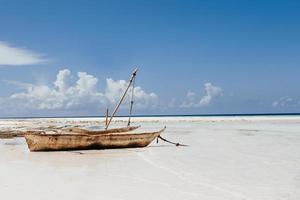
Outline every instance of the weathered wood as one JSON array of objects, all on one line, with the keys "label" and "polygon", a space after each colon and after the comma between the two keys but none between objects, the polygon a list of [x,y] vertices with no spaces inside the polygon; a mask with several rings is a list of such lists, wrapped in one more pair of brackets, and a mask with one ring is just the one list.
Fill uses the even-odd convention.
[{"label": "weathered wood", "polygon": [[119,134],[113,133],[94,135],[89,135],[85,134],[81,135],[77,134],[30,134],[32,133],[25,134],[25,138],[28,145],[30,151],[52,151],[75,150],[100,149],[123,148],[129,148],[144,147],[148,145],[165,130],[165,128],[157,132],[141,133],[125,133]]},{"label": "weathered wood", "polygon": [[60,127],[56,129],[52,128],[53,129],[34,130],[21,131],[17,130],[12,130],[0,131],[0,139],[12,139],[16,137],[24,137],[24,134],[28,133],[37,134],[45,134],[46,132],[63,133],[69,133],[71,132],[75,134],[83,134],[92,135],[101,134],[116,133],[129,132],[135,130],[141,126],[132,126],[130,127],[126,127],[109,129],[105,130],[89,130],[76,127],[68,128],[61,129]]},{"label": "weathered wood", "polygon": [[63,128],[62,132],[71,133],[69,132],[81,134],[95,135],[100,134],[117,133],[127,132],[132,131],[140,127],[141,126],[131,126],[131,127],[113,128],[114,129],[100,130],[89,130],[75,127],[64,129]]},{"label": "weathered wood", "polygon": [[[0,139],[12,139],[18,137],[24,137],[25,131],[24,133],[24,131],[8,130],[4,131],[0,131]],[[43,132],[44,131],[27,131],[25,132],[31,133],[39,134]]]},{"label": "weathered wood", "polygon": [[133,72],[129,81],[129,83],[121,98],[118,103],[113,112],[106,126],[106,130],[107,129],[111,122],[113,118],[117,112],[119,108],[127,93],[133,81],[136,76],[138,69],[135,69]]}]

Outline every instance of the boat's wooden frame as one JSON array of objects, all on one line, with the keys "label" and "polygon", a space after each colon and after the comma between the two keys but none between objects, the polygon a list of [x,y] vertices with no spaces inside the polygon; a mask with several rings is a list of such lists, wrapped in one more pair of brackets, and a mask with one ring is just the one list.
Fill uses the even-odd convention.
[{"label": "boat's wooden frame", "polygon": [[146,147],[166,129],[164,128],[159,131],[154,132],[134,133],[112,133],[93,135],[68,133],[70,134],[40,134],[28,133],[24,135],[30,151],[57,151],[78,150],[101,149],[126,148]]},{"label": "boat's wooden frame", "polygon": [[63,129],[62,128],[62,132],[70,133],[71,132],[77,134],[75,133],[81,134],[96,135],[101,134],[116,133],[129,132],[137,129],[141,126],[131,126],[127,127],[115,128],[110,129],[98,130],[92,130],[84,129],[76,127],[69,128]]},{"label": "boat's wooden frame", "polygon": [[68,128],[62,129],[54,129],[56,128],[41,130],[30,130],[26,131],[14,130],[0,131],[0,139],[12,139],[16,137],[25,137],[23,136],[27,133],[36,134],[46,134],[47,132],[62,133],[84,134],[93,135],[101,134],[116,133],[129,132],[135,130],[141,126],[128,126],[130,127],[125,127],[100,130],[91,130],[75,127]]}]

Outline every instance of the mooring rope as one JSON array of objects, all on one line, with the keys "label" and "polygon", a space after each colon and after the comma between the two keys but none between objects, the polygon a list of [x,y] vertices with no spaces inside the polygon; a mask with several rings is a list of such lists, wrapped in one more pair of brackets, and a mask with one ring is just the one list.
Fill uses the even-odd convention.
[{"label": "mooring rope", "polygon": [[178,143],[172,142],[164,138],[159,135],[157,138],[157,144],[158,142],[158,138],[168,143],[178,146],[189,146],[187,145]]}]

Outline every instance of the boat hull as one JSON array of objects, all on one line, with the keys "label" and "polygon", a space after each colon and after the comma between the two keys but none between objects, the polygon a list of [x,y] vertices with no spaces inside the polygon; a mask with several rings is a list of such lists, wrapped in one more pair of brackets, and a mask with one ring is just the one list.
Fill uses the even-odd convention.
[{"label": "boat hull", "polygon": [[149,145],[152,141],[162,133],[165,129],[156,132],[146,133],[125,133],[93,135],[64,134],[25,134],[25,138],[28,145],[29,151],[55,151],[78,150],[101,149],[126,148],[130,148],[145,147]]},{"label": "boat hull", "polygon": [[130,126],[128,127],[116,128],[104,130],[91,130],[74,127],[70,128],[62,129],[60,131],[60,129],[36,130],[22,131],[14,130],[0,131],[0,139],[12,139],[16,137],[24,137],[24,135],[29,133],[36,134],[44,134],[48,131],[53,131],[64,134],[65,133],[79,134],[94,135],[105,134],[114,133],[118,133],[129,132],[135,130],[141,126]]},{"label": "boat hull", "polygon": [[71,132],[75,134],[81,134],[96,135],[101,134],[118,133],[129,132],[135,130],[141,126],[130,126],[128,127],[116,128],[104,130],[90,130],[79,128],[74,127],[72,128],[63,129],[62,132],[65,133],[69,133]]}]

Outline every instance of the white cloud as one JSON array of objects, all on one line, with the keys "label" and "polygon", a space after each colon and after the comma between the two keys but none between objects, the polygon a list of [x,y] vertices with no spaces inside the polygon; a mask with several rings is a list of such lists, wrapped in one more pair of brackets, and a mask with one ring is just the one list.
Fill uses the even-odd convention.
[{"label": "white cloud", "polygon": [[54,84],[58,89],[59,91],[63,92],[67,90],[70,76],[71,75],[71,71],[67,69],[62,69],[64,70],[60,70],[57,75],[56,80],[54,83]]},{"label": "white cloud", "polygon": [[202,106],[204,106],[209,105],[213,98],[221,95],[222,93],[222,89],[219,87],[215,86],[210,83],[205,83],[205,87],[206,95],[200,99],[199,105]]},{"label": "white cloud", "polygon": [[134,90],[135,98],[137,99],[136,104],[135,104],[137,108],[150,107],[154,108],[155,107],[157,106],[158,101],[158,97],[155,93],[151,92],[152,93],[147,93],[140,87],[138,86],[134,88]]},{"label": "white cloud", "polygon": [[[32,111],[39,110],[65,110],[90,109],[93,111],[98,110],[112,104],[114,105],[120,97],[122,93],[125,89],[128,83],[123,80],[119,80],[115,81],[109,77],[106,81],[106,88],[104,92],[99,91],[97,87],[98,79],[92,75],[88,74],[85,72],[78,72],[77,74],[78,80],[72,85],[70,80],[71,76],[71,71],[67,69],[63,69],[58,72],[56,79],[51,86],[30,84],[20,84],[19,82],[15,83],[23,87],[25,91],[13,94],[8,97],[0,99],[5,106],[0,107],[0,111],[6,108],[13,107],[22,110]],[[148,93],[141,89],[138,85],[135,89],[135,96],[134,96],[136,104],[135,108],[148,108],[155,104],[158,98],[155,93]]]},{"label": "white cloud", "polygon": [[208,106],[212,101],[215,98],[222,95],[223,89],[210,83],[205,83],[204,85],[206,93],[201,99],[197,101],[196,98],[196,93],[189,91],[186,96],[186,98],[180,107],[185,108],[197,107],[201,107]]},{"label": "white cloud", "polygon": [[127,82],[125,80],[121,80],[115,81],[113,79],[109,78],[105,80],[107,81],[106,82],[107,86],[105,90],[105,95],[111,103],[116,103],[120,97],[120,95],[122,92],[123,90],[124,92],[127,86]]},{"label": "white cloud", "polygon": [[36,64],[40,63],[45,62],[45,59],[39,54],[33,52],[24,48],[20,48],[14,47],[10,45],[7,43],[0,41],[0,66],[3,65],[23,65]]},{"label": "white cloud", "polygon": [[[106,81],[106,85],[107,85],[104,96],[111,102],[109,103],[115,103],[119,100],[120,96],[126,88],[128,84],[125,80],[120,80],[114,81],[113,79],[109,78]],[[157,105],[157,101],[158,97],[155,93],[146,93],[141,87],[137,86],[134,89],[135,107],[137,108],[154,107]],[[124,101],[128,103],[131,95],[127,95],[127,97]],[[131,93],[131,90],[128,92]]]},{"label": "white cloud", "polygon": [[292,98],[288,97],[281,97],[280,99],[273,102],[272,105],[274,107],[281,107],[294,106],[298,104],[300,104],[299,100],[298,102]]}]

